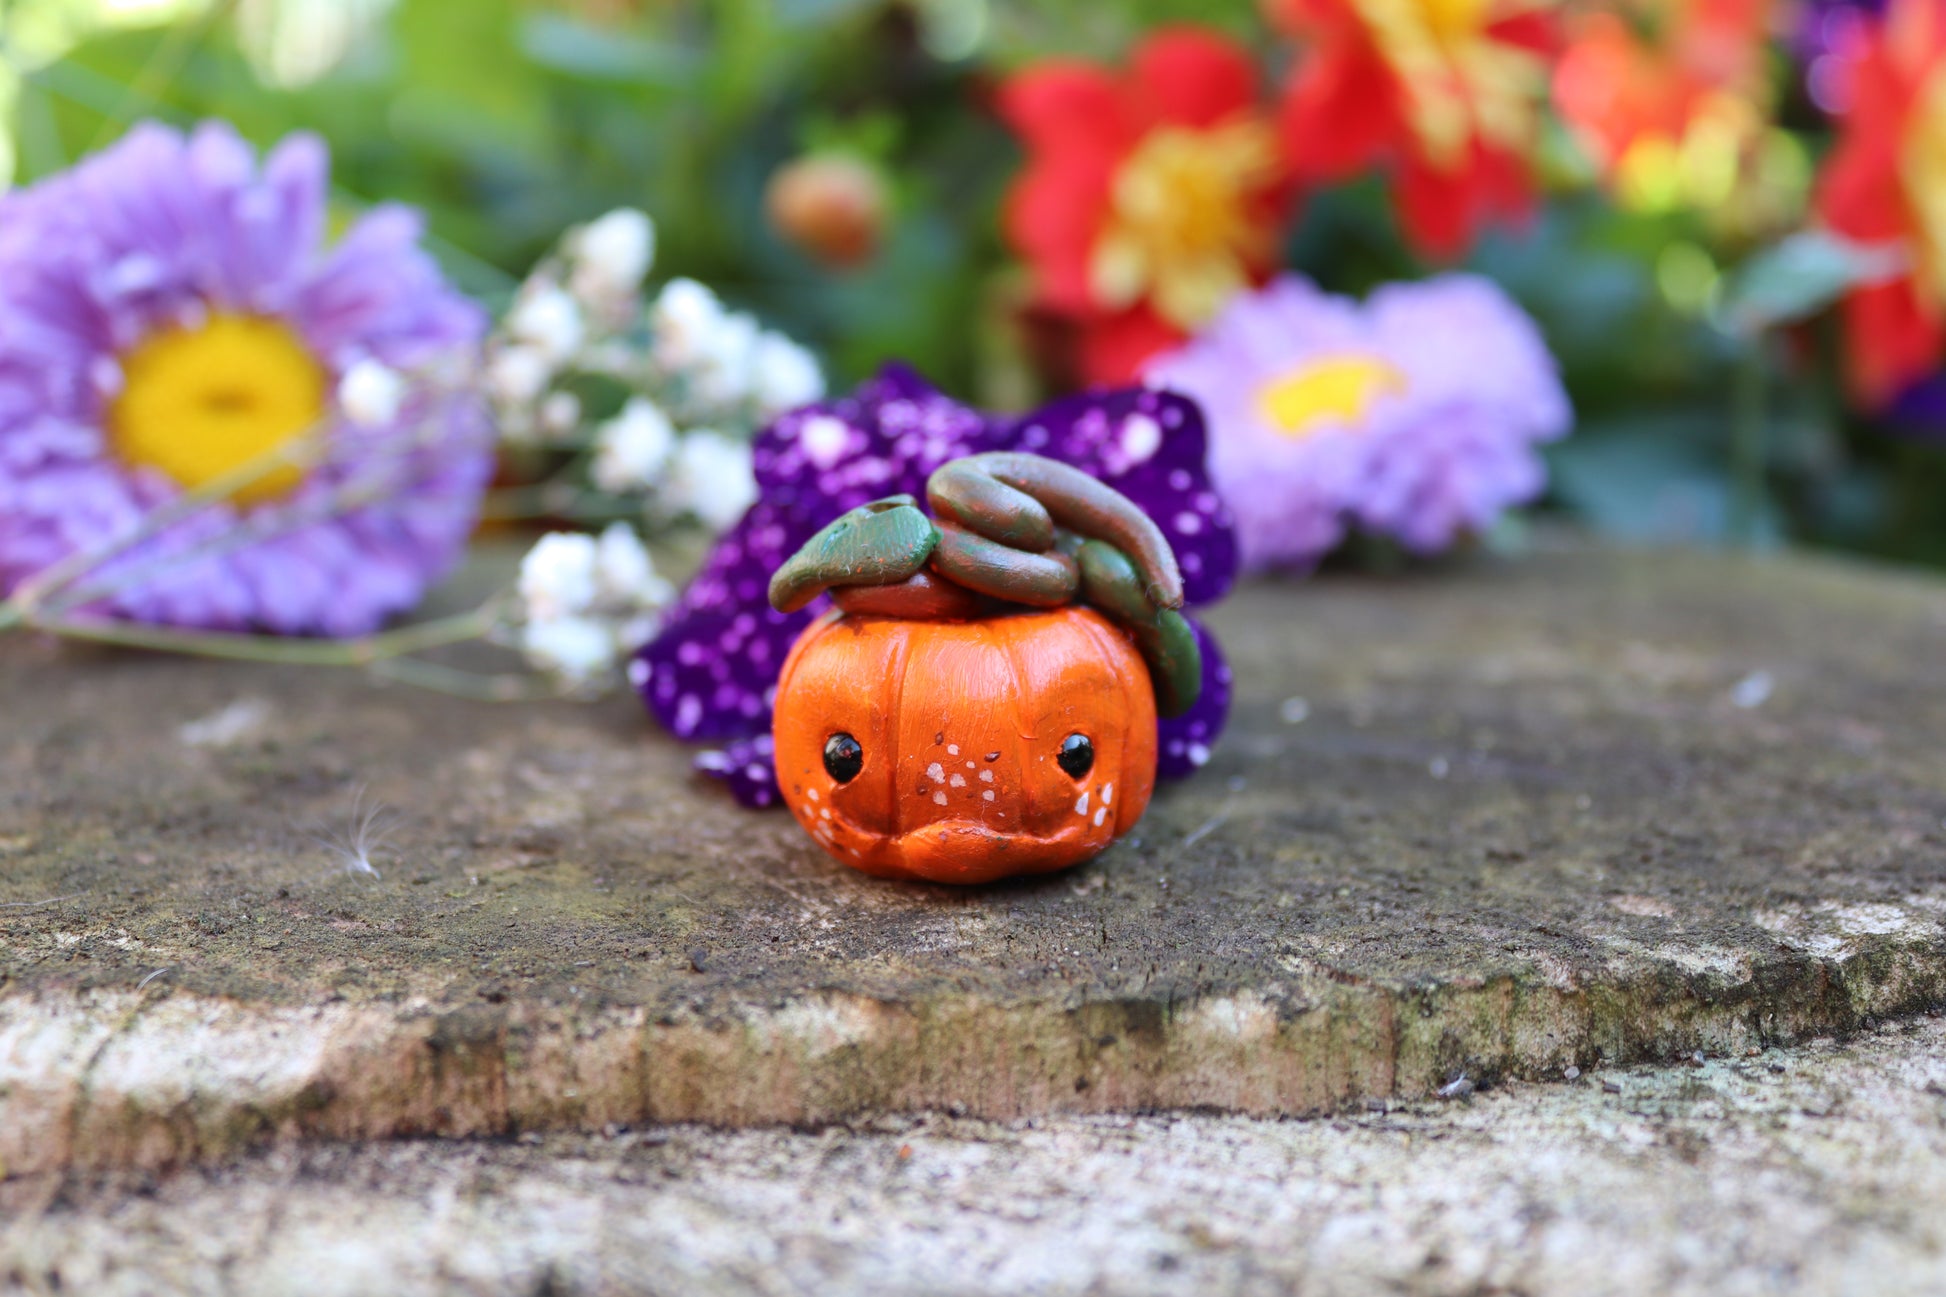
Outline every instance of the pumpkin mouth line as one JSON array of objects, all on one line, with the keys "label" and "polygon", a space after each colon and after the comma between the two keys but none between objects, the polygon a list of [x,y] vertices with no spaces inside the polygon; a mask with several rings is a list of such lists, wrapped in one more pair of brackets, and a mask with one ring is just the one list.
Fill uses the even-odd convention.
[{"label": "pumpkin mouth line", "polygon": [[890,840],[897,845],[925,844],[940,839],[974,832],[991,839],[993,845],[1001,850],[1063,845],[1085,839],[1091,826],[1084,820],[1051,833],[1034,833],[991,824],[982,820],[955,817],[931,821],[898,834]]}]

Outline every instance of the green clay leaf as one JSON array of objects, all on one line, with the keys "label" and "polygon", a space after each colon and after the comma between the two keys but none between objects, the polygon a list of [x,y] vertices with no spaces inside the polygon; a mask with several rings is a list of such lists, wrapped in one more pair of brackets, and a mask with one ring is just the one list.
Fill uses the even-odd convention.
[{"label": "green clay leaf", "polygon": [[939,532],[910,496],[897,496],[858,507],[822,529],[772,575],[768,600],[780,613],[802,609],[830,587],[888,585],[904,582],[924,567],[938,543]]}]

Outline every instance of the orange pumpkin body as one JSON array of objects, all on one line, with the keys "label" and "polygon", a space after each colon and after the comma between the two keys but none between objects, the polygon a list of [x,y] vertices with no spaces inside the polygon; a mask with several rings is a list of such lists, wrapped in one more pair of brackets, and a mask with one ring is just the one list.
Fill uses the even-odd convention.
[{"label": "orange pumpkin body", "polygon": [[[773,728],[778,784],[798,821],[839,861],[874,875],[966,884],[1061,869],[1092,858],[1139,821],[1152,794],[1156,768],[1156,709],[1148,669],[1130,641],[1102,616],[1083,606],[965,621],[926,621],[834,614],[811,625],[795,644],[780,674]],[[836,778],[825,758],[834,736],[850,736],[862,751],[849,778]],[[1092,764],[1078,776],[1063,765],[1064,746],[1076,735],[1090,744]]]}]

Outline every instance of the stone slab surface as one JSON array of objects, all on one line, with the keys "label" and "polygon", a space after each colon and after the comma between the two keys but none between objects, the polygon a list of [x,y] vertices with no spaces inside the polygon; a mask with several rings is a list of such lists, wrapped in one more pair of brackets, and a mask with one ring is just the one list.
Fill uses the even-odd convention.
[{"label": "stone slab surface", "polygon": [[[923,1109],[992,1119],[1195,1108],[1269,1116],[1595,1066],[1722,1054],[1858,1029],[1946,1002],[1946,584],[1834,562],[1564,550],[1433,574],[1248,587],[1215,617],[1238,676],[1237,720],[1203,777],[1161,792],[1137,836],[1092,865],[1048,880],[965,891],[873,881],[831,864],[783,814],[746,814],[688,775],[689,752],[656,734],[627,699],[596,707],[500,707],[375,685],[355,674],[198,664],[12,640],[0,647],[0,1167],[16,1177],[63,1167],[159,1166],[223,1156],[283,1134],[338,1138],[581,1130],[647,1122],[812,1123]],[[372,875],[347,868],[316,836],[348,831],[361,788],[397,818]]]},{"label": "stone slab surface", "polygon": [[809,1132],[671,1127],[502,1141],[416,1141],[356,1146],[299,1145],[161,1179],[148,1172],[54,1173],[0,1184],[0,1291],[122,1297],[174,1292],[319,1297],[452,1293],[604,1297],[625,1294],[1079,1297],[1083,1294],[1471,1297],[1937,1297],[1946,1277],[1946,1019],[1920,1018],[1857,1037],[1688,1066],[1588,1071],[1571,1083],[1507,1083],[1463,1099],[1399,1101],[1307,1121],[1211,1116],[1066,1116],[1000,1123],[946,1117],[885,1119]]}]

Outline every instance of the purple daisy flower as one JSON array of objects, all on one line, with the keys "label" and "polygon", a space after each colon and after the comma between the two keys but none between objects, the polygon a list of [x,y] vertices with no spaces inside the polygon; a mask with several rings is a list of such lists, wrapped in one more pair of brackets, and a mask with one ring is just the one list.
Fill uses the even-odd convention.
[{"label": "purple daisy flower", "polygon": [[[197,628],[343,636],[365,633],[414,604],[461,554],[492,470],[492,433],[479,402],[417,375],[470,363],[485,328],[484,313],[449,287],[419,245],[420,221],[409,209],[379,207],[326,248],[328,153],[314,136],[291,136],[261,161],[230,126],[210,122],[187,135],[150,123],[68,172],[0,200],[0,594],[53,564],[121,541],[183,493],[216,481],[316,429],[319,462],[275,471],[227,501],[192,513],[88,576],[88,609],[110,616]],[[336,412],[338,384],[359,368],[406,377],[384,409],[357,422]]]},{"label": "purple daisy flower", "polygon": [[1283,276],[1258,292],[1237,297],[1200,337],[1151,365],[1145,376],[1155,387],[1187,393],[1203,405],[1211,424],[1210,473],[1237,517],[1244,562],[1252,568],[1309,567],[1340,542],[1352,523],[1393,537],[1414,552],[1431,553],[1488,524],[1505,508],[1535,498],[1546,482],[1535,444],[1566,434],[1572,414],[1552,359],[1531,320],[1489,280],[1452,274],[1429,282],[1388,285],[1363,304],[1326,294],[1298,276]]},{"label": "purple daisy flower", "polygon": [[[631,675],[656,719],[679,738],[729,743],[724,751],[703,754],[698,768],[726,780],[745,805],[769,805],[776,799],[768,735],[776,680],[788,650],[807,625],[829,607],[823,599],[796,614],[777,614],[765,596],[770,574],[824,525],[861,504],[893,494],[923,495],[927,476],[949,460],[991,450],[1027,450],[1081,467],[1121,491],[1152,515],[1168,536],[1183,570],[1188,605],[1208,604],[1228,592],[1238,565],[1233,523],[1204,468],[1206,441],[1201,413],[1193,402],[1172,393],[1133,389],[1087,394],[1015,418],[989,416],[950,400],[905,367],[891,366],[850,395],[792,411],[764,430],[753,447],[760,501],[716,544],[659,635],[633,663]],[[1205,653],[1204,693],[1190,714],[1160,723],[1159,772],[1166,776],[1187,775],[1206,761],[1228,713],[1229,673],[1212,637],[1198,626]]]}]

